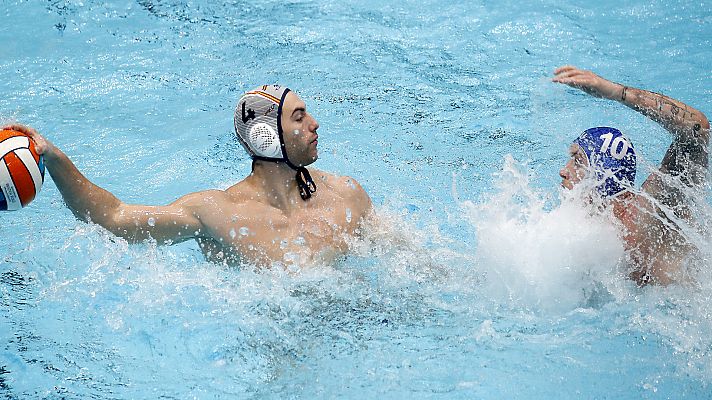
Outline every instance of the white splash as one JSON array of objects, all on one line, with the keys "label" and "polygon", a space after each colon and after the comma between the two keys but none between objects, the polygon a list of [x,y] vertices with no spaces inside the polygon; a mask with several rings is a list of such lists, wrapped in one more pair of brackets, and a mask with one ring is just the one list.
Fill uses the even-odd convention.
[{"label": "white splash", "polygon": [[566,196],[560,205],[549,211],[546,207],[546,197],[530,187],[528,174],[512,157],[507,156],[502,172],[496,175],[498,190],[479,205],[469,201],[461,202],[464,216],[476,230],[477,242],[475,252],[478,266],[486,276],[483,289],[500,302],[545,309],[571,309],[588,300],[600,282],[606,282],[616,275],[617,267],[624,257],[624,249],[616,227],[606,215],[594,214],[573,196]]}]

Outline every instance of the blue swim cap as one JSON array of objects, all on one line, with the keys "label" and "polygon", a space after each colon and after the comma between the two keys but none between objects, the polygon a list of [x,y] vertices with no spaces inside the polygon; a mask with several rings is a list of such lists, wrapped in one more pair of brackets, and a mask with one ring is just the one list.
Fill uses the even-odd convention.
[{"label": "blue swim cap", "polygon": [[595,172],[597,182],[602,182],[595,187],[603,197],[613,196],[625,190],[633,187],[636,173],[636,154],[632,143],[617,129],[609,127],[596,127],[585,130],[574,142],[579,145],[586,155],[589,163]]}]

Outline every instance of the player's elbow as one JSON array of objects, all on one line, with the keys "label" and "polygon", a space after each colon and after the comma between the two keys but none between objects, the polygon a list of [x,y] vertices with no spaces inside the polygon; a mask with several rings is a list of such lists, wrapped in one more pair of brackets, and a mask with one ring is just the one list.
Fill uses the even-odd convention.
[{"label": "player's elbow", "polygon": [[700,127],[701,130],[706,131],[708,135],[709,134],[710,126],[709,120],[707,118],[703,113],[700,113],[699,123]]},{"label": "player's elbow", "polygon": [[704,147],[708,153],[709,140],[710,130],[710,125],[709,121],[704,114],[700,113],[700,120],[695,128],[697,139]]},{"label": "player's elbow", "polygon": [[103,210],[101,215],[97,215],[93,221],[106,229],[116,236],[123,238],[131,242],[141,241],[143,238],[138,236],[139,226],[138,221],[135,220],[128,211],[123,203],[119,203],[113,207],[108,207]]},{"label": "player's elbow", "polygon": [[118,202],[115,204],[111,204],[97,205],[96,203],[92,204],[83,204],[80,206],[73,206],[68,203],[68,207],[76,218],[82,222],[93,223],[106,227],[112,223],[120,204]]}]

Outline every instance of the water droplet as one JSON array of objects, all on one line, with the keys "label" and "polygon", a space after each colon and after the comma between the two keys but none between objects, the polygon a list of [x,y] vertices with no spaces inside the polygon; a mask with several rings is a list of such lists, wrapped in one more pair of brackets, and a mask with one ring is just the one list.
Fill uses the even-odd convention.
[{"label": "water droplet", "polygon": [[240,235],[245,236],[247,236],[249,233],[249,229],[246,227],[241,227],[239,230]]},{"label": "water droplet", "polygon": [[292,263],[298,260],[298,254],[293,252],[288,252],[284,254],[283,259],[287,262]]},{"label": "water droplet", "polygon": [[305,240],[303,237],[299,236],[293,240],[293,243],[299,246],[304,246],[305,244]]},{"label": "water droplet", "polygon": [[419,207],[413,204],[407,204],[405,207],[408,212],[413,213],[419,211]]},{"label": "water droplet", "polygon": [[301,133],[301,131],[297,129],[296,128],[293,132],[294,135],[300,135]]},{"label": "water droplet", "polygon": [[350,208],[346,208],[345,213],[346,211],[346,219],[347,223],[350,223],[352,220],[352,213]]},{"label": "water droplet", "polygon": [[288,245],[288,240],[285,239],[280,241],[280,249],[281,249],[285,250]]},{"label": "water droplet", "polygon": [[150,217],[147,222],[148,222],[148,225],[152,227],[155,226],[156,221],[155,218],[151,217]]},{"label": "water droplet", "polygon": [[232,240],[233,239],[236,237],[236,233],[234,229],[231,229],[229,232],[229,234]]}]

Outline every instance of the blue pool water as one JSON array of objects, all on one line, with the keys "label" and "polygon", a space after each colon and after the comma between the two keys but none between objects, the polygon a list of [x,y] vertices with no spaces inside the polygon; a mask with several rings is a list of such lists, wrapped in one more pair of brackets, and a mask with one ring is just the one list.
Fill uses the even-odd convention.
[{"label": "blue pool water", "polygon": [[548,82],[554,68],[570,62],[614,80],[668,94],[712,115],[712,4],[703,1],[501,2],[427,0],[415,2],[266,1],[216,3],[204,1],[6,1],[0,2],[0,120],[32,124],[65,151],[88,177],[129,203],[165,204],[188,192],[232,185],[248,173],[250,163],[233,137],[232,112],[240,93],[260,84],[276,82],[296,89],[320,123],[320,158],[315,167],[356,178],[375,200],[379,220],[354,247],[354,255],[333,265],[310,266],[298,274],[230,268],[206,263],[193,243],[174,246],[128,245],[97,227],[75,221],[50,179],[28,209],[0,215],[0,396],[6,398],[230,398],[653,399],[712,399],[712,284],[708,205],[700,206],[701,232],[687,232],[703,251],[687,265],[697,285],[638,289],[620,275],[622,248],[610,226],[559,200],[558,173],[573,135],[587,127],[606,124],[621,127],[637,145],[646,171],[658,164],[671,139],[660,127],[627,109]]}]

